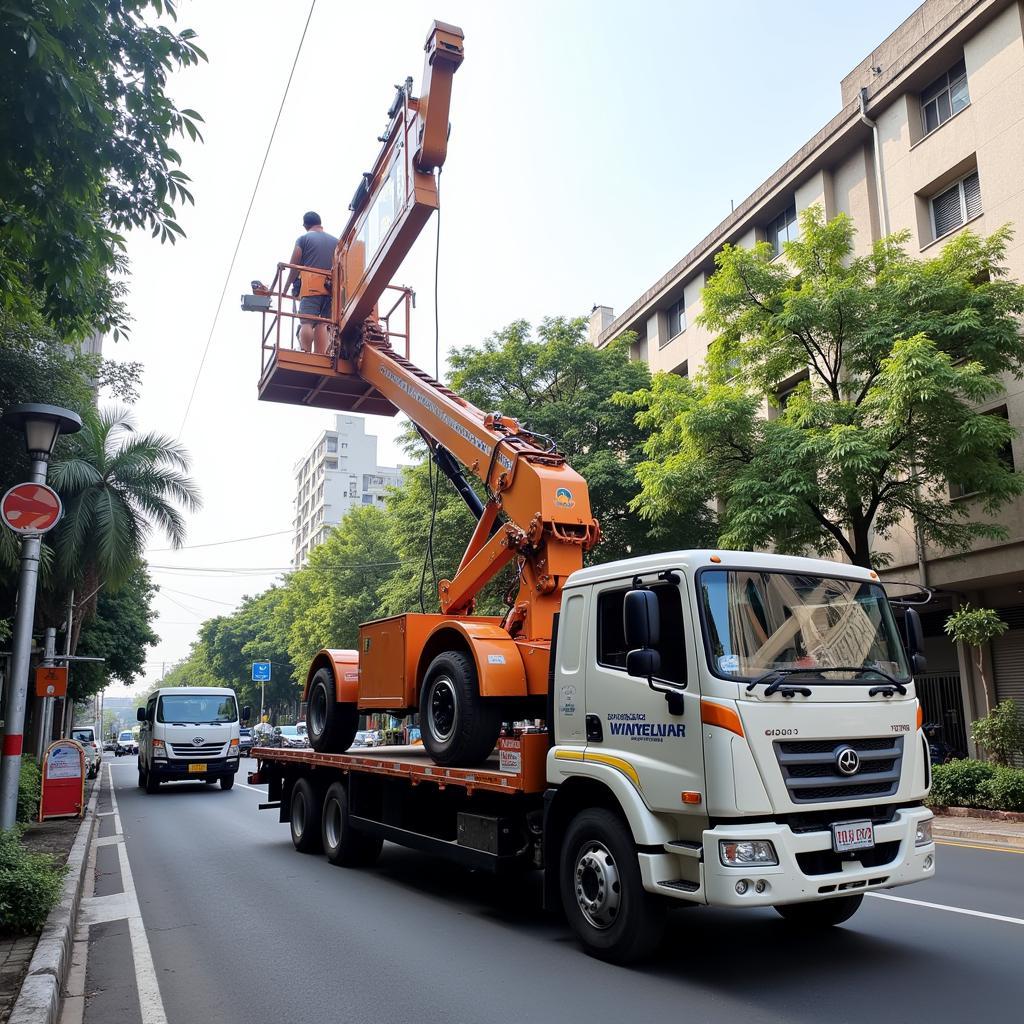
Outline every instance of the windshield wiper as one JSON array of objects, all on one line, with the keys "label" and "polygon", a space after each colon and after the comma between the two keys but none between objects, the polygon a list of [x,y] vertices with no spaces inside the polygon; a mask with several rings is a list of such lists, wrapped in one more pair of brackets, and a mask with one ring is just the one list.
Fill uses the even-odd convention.
[{"label": "windshield wiper", "polygon": [[[879,692],[890,694],[895,690],[902,695],[907,695],[907,688],[901,681],[882,669],[867,665],[855,666],[843,666],[820,666],[801,668],[789,667],[772,669],[751,680],[746,687],[748,693],[761,683],[769,683],[764,696],[769,696],[780,690],[787,676],[794,675],[820,675],[826,672],[847,671],[863,674],[869,672],[880,676],[887,681],[887,685],[875,687],[869,692],[869,696],[876,696]],[[804,688],[792,692],[803,692]]]}]

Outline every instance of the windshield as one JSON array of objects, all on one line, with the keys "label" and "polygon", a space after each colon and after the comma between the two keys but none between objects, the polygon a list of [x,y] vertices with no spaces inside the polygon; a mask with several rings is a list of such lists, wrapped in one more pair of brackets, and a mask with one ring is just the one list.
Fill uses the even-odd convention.
[{"label": "windshield", "polygon": [[121,741],[130,741],[134,739],[133,735],[129,730],[124,732],[120,733],[118,739]]},{"label": "windshield", "polygon": [[71,734],[71,738],[82,743],[93,743],[94,741],[93,729],[74,729]]},{"label": "windshield", "polygon": [[297,727],[293,726],[283,726],[279,728],[282,735],[291,736],[298,736],[299,734]]},{"label": "windshield", "polygon": [[705,570],[699,575],[711,669],[721,676],[747,680],[776,669],[814,670],[832,667],[847,669],[828,673],[828,680],[855,679],[859,670],[877,669],[897,678],[909,678],[906,658],[893,615],[881,585],[868,582],[807,575],[745,570]]},{"label": "windshield", "polygon": [[162,695],[159,701],[156,721],[173,724],[212,724],[233,722],[237,720],[237,709],[234,696],[229,694],[212,694],[208,695],[189,694],[185,695]]}]

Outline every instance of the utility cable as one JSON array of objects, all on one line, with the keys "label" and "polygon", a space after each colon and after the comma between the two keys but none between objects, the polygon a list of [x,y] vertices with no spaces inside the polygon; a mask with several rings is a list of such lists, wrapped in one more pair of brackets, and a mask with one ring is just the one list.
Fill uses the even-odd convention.
[{"label": "utility cable", "polygon": [[160,553],[220,546],[279,536],[294,533],[294,528],[263,534],[229,539],[213,542],[185,545],[175,548],[154,548],[148,549],[148,553]]},{"label": "utility cable", "polygon": [[235,246],[200,362],[194,378],[188,401],[178,431],[178,437],[181,437],[189,415],[198,384],[209,350],[233,271],[235,263],[267,162],[309,26],[316,4],[316,0],[312,0],[303,31],[300,39],[258,174]]}]

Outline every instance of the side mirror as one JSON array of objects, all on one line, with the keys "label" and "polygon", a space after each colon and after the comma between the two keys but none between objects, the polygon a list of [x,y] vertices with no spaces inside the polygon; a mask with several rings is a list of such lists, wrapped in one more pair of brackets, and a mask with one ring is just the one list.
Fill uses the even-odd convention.
[{"label": "side mirror", "polygon": [[661,662],[659,651],[651,648],[640,648],[628,651],[626,661],[626,671],[631,676],[640,677],[649,679],[660,674]]},{"label": "side mirror", "polygon": [[927,663],[924,653],[924,642],[923,629],[919,613],[913,608],[907,608],[905,615],[905,622],[907,638],[907,650],[910,657],[912,674],[919,674],[926,671]]},{"label": "side mirror", "polygon": [[624,632],[627,650],[631,651],[658,647],[660,639],[659,632],[659,604],[656,594],[649,590],[630,590],[625,596],[623,610]]},{"label": "side mirror", "polygon": [[146,708],[140,707],[137,710],[137,721],[144,723],[147,719],[146,712]]},{"label": "side mirror", "polygon": [[246,723],[250,720],[251,714],[251,707],[247,705],[242,707],[242,712],[241,719],[242,723]]}]

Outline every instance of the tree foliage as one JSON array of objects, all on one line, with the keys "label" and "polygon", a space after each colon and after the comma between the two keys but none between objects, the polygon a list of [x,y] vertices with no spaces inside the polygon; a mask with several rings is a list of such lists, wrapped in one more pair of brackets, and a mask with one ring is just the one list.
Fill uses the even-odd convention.
[{"label": "tree foliage", "polygon": [[986,712],[990,713],[990,703],[988,685],[984,668],[984,660],[983,647],[993,639],[1004,634],[1009,627],[994,609],[986,608],[974,608],[969,604],[965,604],[948,617],[944,625],[945,632],[955,641],[974,649],[979,676],[981,680],[986,706]]},{"label": "tree foliage", "polygon": [[23,317],[40,305],[47,320],[66,337],[81,337],[96,330],[123,329],[128,321],[121,284],[111,274],[127,269],[121,230],[145,226],[164,242],[183,234],[175,209],[192,200],[179,153],[171,146],[176,137],[199,138],[200,114],[177,107],[166,91],[170,73],[206,59],[191,29],[172,29],[176,15],[176,0],[25,0],[19,3],[0,3],[0,36],[3,40],[0,67],[0,294],[5,308]]},{"label": "tree foliage", "polygon": [[[691,380],[659,373],[650,385],[621,399],[650,434],[638,473],[643,488],[631,507],[653,523],[683,507],[715,500],[722,509],[721,545],[743,549],[771,546],[782,552],[842,553],[858,566],[884,565],[884,555],[872,548],[872,536],[886,537],[910,515],[927,541],[954,552],[1006,532],[989,517],[1024,490],[1024,480],[1007,465],[1002,454],[1016,432],[1006,419],[978,411],[1001,392],[1001,375],[1021,376],[1024,357],[1018,318],[1024,311],[1024,287],[1007,279],[1005,258],[1010,232],[1005,228],[984,239],[964,231],[933,258],[918,261],[906,254],[906,233],[880,240],[866,257],[853,256],[853,225],[844,214],[827,223],[816,206],[802,213],[800,240],[787,243],[781,261],[765,242],[748,249],[726,246],[716,258],[717,270],[704,289],[702,323],[717,334],[702,372]],[[951,480],[974,494],[972,501],[949,501]],[[783,403],[778,396],[795,384]]]}]

